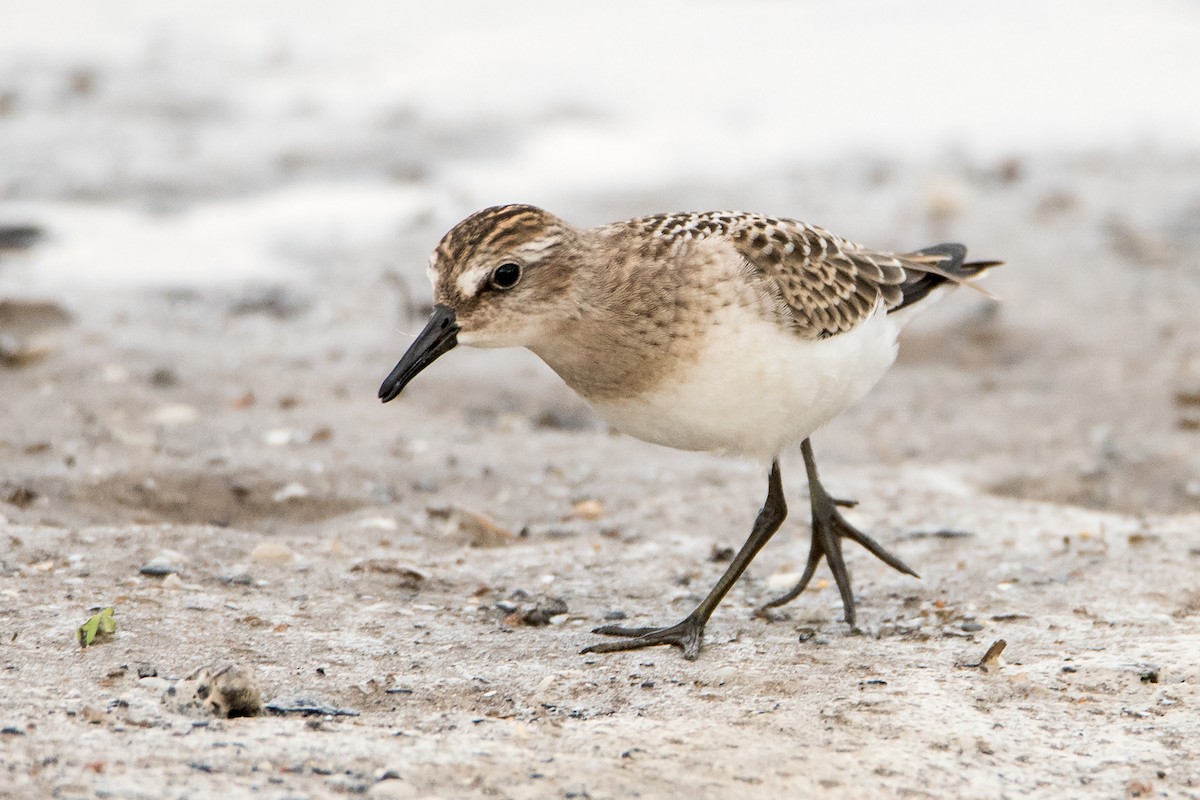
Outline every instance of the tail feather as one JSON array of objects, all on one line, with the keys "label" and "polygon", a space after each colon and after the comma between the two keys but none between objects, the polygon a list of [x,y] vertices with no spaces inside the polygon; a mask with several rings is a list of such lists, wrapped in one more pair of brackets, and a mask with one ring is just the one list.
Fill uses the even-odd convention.
[{"label": "tail feather", "polygon": [[990,269],[1003,263],[999,261],[987,261],[965,262],[967,247],[958,243],[944,243],[910,253],[902,257],[907,262],[911,262],[911,269],[907,270],[910,277],[900,286],[903,296],[902,302],[888,311],[893,312],[903,309],[923,299],[934,289],[948,282],[965,285],[990,297],[995,296],[972,281]]}]

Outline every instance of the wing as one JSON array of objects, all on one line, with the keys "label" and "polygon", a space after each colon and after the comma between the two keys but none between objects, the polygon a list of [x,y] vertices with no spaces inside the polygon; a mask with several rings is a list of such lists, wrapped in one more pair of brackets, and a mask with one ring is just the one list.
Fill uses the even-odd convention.
[{"label": "wing", "polygon": [[796,221],[745,214],[725,233],[752,268],[771,279],[791,313],[797,333],[806,338],[823,338],[849,331],[867,319],[880,306],[890,311],[921,299],[911,295],[918,289],[921,297],[943,281],[963,282],[966,276],[956,274],[966,254],[962,245],[943,245],[924,251],[900,255],[871,251],[820,228]]}]

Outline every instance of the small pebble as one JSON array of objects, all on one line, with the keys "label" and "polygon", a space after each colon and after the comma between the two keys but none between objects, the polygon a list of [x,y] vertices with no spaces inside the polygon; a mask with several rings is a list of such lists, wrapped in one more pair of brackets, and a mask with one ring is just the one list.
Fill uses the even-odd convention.
[{"label": "small pebble", "polygon": [[984,625],[972,620],[967,620],[960,625],[961,629],[966,632],[977,632],[983,630]]},{"label": "small pebble", "polygon": [[[32,247],[43,238],[45,231],[39,225],[17,224],[15,225],[0,225],[0,250],[24,250]],[[38,301],[10,301],[5,301],[4,305],[38,309],[64,322],[71,318],[66,311],[56,304]]]},{"label": "small pebble", "polygon": [[150,422],[165,427],[175,427],[192,423],[198,419],[199,413],[195,407],[184,404],[165,404],[154,411],[150,416]]},{"label": "small pebble", "polygon": [[250,555],[251,560],[256,563],[279,564],[291,562],[294,558],[294,553],[287,545],[273,541],[265,541],[258,544],[252,551]]},{"label": "small pebble", "polygon": [[159,556],[144,564],[139,570],[140,574],[153,577],[163,577],[178,572],[178,568],[172,564],[166,557]]},{"label": "small pebble", "polygon": [[150,384],[158,388],[169,388],[178,384],[179,380],[177,373],[171,367],[158,367],[152,371],[149,377]]},{"label": "small pebble", "polygon": [[733,547],[727,546],[722,546],[714,544],[709,557],[710,562],[718,563],[731,561],[735,555],[735,551]]},{"label": "small pebble", "polygon": [[472,547],[483,548],[502,547],[517,541],[517,535],[502,527],[484,515],[454,507],[448,508],[431,508],[427,510],[431,518],[445,520],[443,534],[450,540],[465,543]]},{"label": "small pebble", "polygon": [[399,580],[399,585],[404,588],[415,589],[428,579],[428,574],[413,565],[405,564],[394,559],[366,559],[351,567],[351,572],[362,572],[375,573],[396,576]]},{"label": "small pebble", "polygon": [[15,506],[21,509],[27,508],[31,505],[39,498],[40,494],[35,490],[27,486],[19,485],[10,490],[6,490],[0,494],[0,500]]},{"label": "small pebble", "polygon": [[605,512],[604,504],[600,501],[595,499],[584,499],[574,504],[572,511],[572,515],[577,518],[587,520],[596,520],[603,516]]},{"label": "small pebble", "polygon": [[522,617],[522,621],[527,625],[534,626],[540,626],[549,624],[553,618],[568,613],[567,603],[559,597],[539,597],[533,609],[526,611]]},{"label": "small pebble", "polygon": [[58,347],[49,340],[29,341],[4,332],[0,332],[0,365],[11,367],[21,367],[28,366],[44,359],[53,354]]},{"label": "small pebble", "polygon": [[281,503],[293,500],[306,498],[311,494],[310,490],[302,484],[295,482],[290,482],[274,493],[272,497],[273,501],[277,503]]},{"label": "small pebble", "polygon": [[263,442],[269,446],[277,447],[289,445],[297,438],[297,432],[288,428],[270,429],[263,434]]},{"label": "small pebble", "polygon": [[786,573],[778,573],[771,575],[767,578],[767,587],[773,591],[788,590],[795,586],[801,577],[801,573],[797,572],[790,572]]},{"label": "small pebble", "polygon": [[392,532],[398,530],[398,522],[394,517],[376,516],[362,519],[358,524],[361,529],[368,530],[378,530]]},{"label": "small pebble", "polygon": [[366,797],[370,800],[414,800],[431,796],[419,791],[415,786],[405,781],[397,779],[393,780],[379,780],[366,791]]}]

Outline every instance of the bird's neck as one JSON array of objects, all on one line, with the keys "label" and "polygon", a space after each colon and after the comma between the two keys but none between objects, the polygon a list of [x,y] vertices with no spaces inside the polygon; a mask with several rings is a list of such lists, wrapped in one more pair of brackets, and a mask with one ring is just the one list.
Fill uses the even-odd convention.
[{"label": "bird's neck", "polygon": [[646,253],[633,251],[620,239],[599,238],[591,244],[587,267],[575,271],[573,313],[547,338],[529,347],[586,400],[604,400],[632,395],[649,388],[661,380],[679,331],[675,325],[679,312],[672,289],[679,279],[670,272],[676,266],[668,260],[646,259]]}]

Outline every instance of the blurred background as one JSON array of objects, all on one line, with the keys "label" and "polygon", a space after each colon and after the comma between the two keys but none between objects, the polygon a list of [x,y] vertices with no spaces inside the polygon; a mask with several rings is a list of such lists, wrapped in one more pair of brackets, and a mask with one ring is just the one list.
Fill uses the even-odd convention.
[{"label": "blurred background", "polygon": [[[401,476],[328,491],[394,498],[436,467],[419,463],[428,446],[465,427],[464,453],[491,433],[598,432],[597,422],[531,355],[457,352],[416,383],[404,402],[380,409],[373,392],[422,322],[426,257],[446,229],[474,210],[500,202],[533,202],[583,226],[659,211],[734,208],[800,218],[877,248],[912,249],[943,240],[963,240],[977,257],[1009,262],[989,280],[1002,305],[962,292],[912,329],[897,369],[864,405],[823,434],[818,449],[840,464],[951,463],[990,492],[1141,513],[1200,509],[1200,102],[1196,102],[1200,5],[1182,0],[1128,3],[794,2],[431,3],[220,0],[197,7],[145,0],[35,4],[4,0],[0,5],[0,431],[10,518],[42,513],[29,497],[75,497],[57,513],[99,520],[116,512],[98,494],[64,489],[82,474],[131,507],[146,506],[130,471],[330,463]],[[171,511],[196,522],[213,510]]]}]

